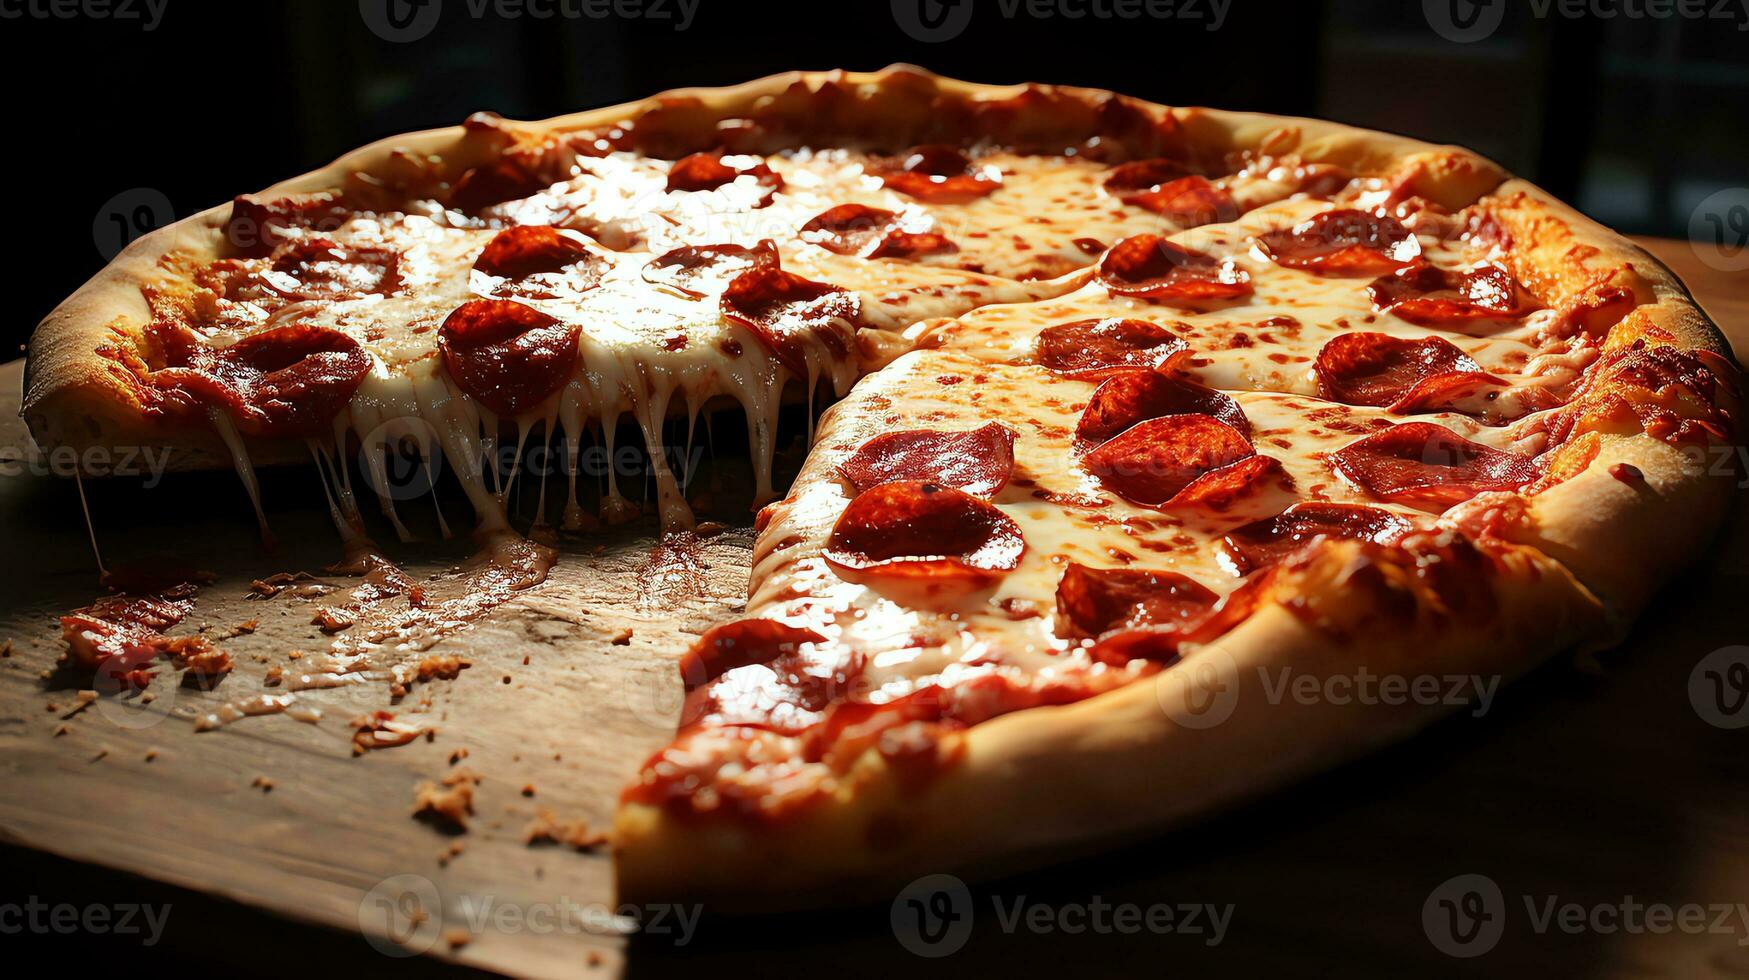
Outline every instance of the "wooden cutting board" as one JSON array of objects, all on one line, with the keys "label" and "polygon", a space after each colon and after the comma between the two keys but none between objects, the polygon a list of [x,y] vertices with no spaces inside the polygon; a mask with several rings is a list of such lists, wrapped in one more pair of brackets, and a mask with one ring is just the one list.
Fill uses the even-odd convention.
[{"label": "wooden cutting board", "polygon": [[[33,473],[11,448],[0,489],[5,551],[0,639],[13,641],[0,670],[0,842],[150,879],[126,893],[180,900],[166,924],[168,947],[194,959],[271,952],[256,968],[295,973],[311,958],[397,968],[442,961],[515,974],[852,971],[1145,970],[1301,971],[1314,962],[1366,973],[1459,967],[1431,944],[1421,916],[1435,888],[1457,874],[1485,874],[1503,890],[1506,930],[1481,963],[1491,971],[1737,973],[1749,968],[1749,920],[1732,932],[1648,934],[1537,929],[1531,907],[1749,902],[1749,735],[1707,724],[1689,697],[1695,665],[1713,650],[1749,641],[1740,606],[1749,582],[1749,545],[1739,513],[1712,555],[1672,586],[1598,673],[1555,664],[1500,695],[1485,716],[1456,718],[1408,744],[1187,831],[1102,858],[974,890],[975,925],[963,950],[942,960],[918,959],[897,942],[885,907],[774,922],[663,921],[629,942],[613,914],[608,858],[524,839],[540,817],[606,827],[619,786],[669,733],[681,694],[673,659],[700,629],[742,604],[752,534],[730,461],[721,498],[730,528],[689,548],[662,548],[649,521],[566,540],[551,579],[440,646],[472,662],[459,679],[418,686],[396,706],[378,683],[300,695],[323,714],[315,725],[279,714],[197,733],[191,718],[262,690],[267,667],[328,643],[309,618],[316,599],[252,597],[249,582],[275,571],[307,571],[343,587],[350,581],[320,572],[339,555],[312,470],[269,478],[266,503],[283,550],[265,556],[236,477],[223,473],[85,483],[98,540],[110,565],[166,558],[216,573],[184,628],[221,637],[252,620],[256,631],[223,640],[239,667],[212,691],[157,681],[158,699],[144,711],[101,701],[74,713],[81,676],[60,668],[57,617],[98,594],[75,484]],[[1005,924],[997,906],[1080,907],[1096,903],[1232,905],[1232,921],[1218,944],[1209,933],[1092,933]],[[1681,273],[1741,351],[1749,350],[1749,282],[1701,263],[1686,242],[1645,242]],[[482,776],[466,834],[412,817],[415,786],[461,768]],[[378,709],[434,729],[429,739],[354,756],[348,719]],[[467,557],[464,543],[437,540],[429,506],[410,521],[431,541],[387,549],[415,576],[440,575]],[[67,868],[63,900],[109,902],[127,879],[34,858],[36,868]],[[21,363],[0,366],[0,448],[29,445],[16,415]],[[286,917],[236,916],[227,936],[202,936],[231,900]],[[426,955],[416,962],[376,960],[388,932]],[[535,921],[568,910],[569,928]]]}]

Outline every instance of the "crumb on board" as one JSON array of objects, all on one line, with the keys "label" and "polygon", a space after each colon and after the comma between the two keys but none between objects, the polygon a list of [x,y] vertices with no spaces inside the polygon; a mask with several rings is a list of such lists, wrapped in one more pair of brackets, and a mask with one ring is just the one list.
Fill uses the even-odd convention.
[{"label": "crumb on board", "polygon": [[406,745],[428,732],[427,728],[409,722],[397,721],[394,713],[380,710],[354,717],[349,723],[354,730],[352,741],[352,753],[355,757],[369,750]]},{"label": "crumb on board", "polygon": [[461,831],[467,830],[468,819],[474,812],[474,791],[481,778],[467,769],[446,774],[440,781],[422,781],[415,788],[414,817],[424,816]]},{"label": "crumb on board", "polygon": [[453,928],[445,932],[444,937],[446,942],[451,950],[459,949],[469,944],[473,936],[464,928]]},{"label": "crumb on board", "polygon": [[53,734],[57,738],[71,733],[73,730],[72,726],[63,723],[58,725]]},{"label": "crumb on board", "polygon": [[151,762],[157,759],[160,754],[160,750],[156,747],[149,747],[145,752],[144,757],[144,761]]},{"label": "crumb on board", "polygon": [[568,846],[579,851],[593,851],[608,843],[608,834],[593,830],[584,818],[562,819],[550,808],[542,807],[537,812],[536,818],[524,829],[524,843],[530,846],[549,844]]},{"label": "crumb on board", "polygon": [[521,795],[525,797],[532,797],[536,795],[536,788],[531,784],[525,784],[521,790]]},{"label": "crumb on board", "polygon": [[469,750],[465,747],[459,747],[450,754],[449,761],[450,765],[454,765],[465,759],[469,756]]},{"label": "crumb on board", "polygon": [[438,855],[438,865],[445,867],[466,850],[465,842],[457,840],[452,842]]},{"label": "crumb on board", "polygon": [[611,636],[610,641],[612,645],[629,645],[634,634],[633,628],[627,627],[620,630]]},{"label": "crumb on board", "polygon": [[275,785],[272,779],[264,775],[257,775],[251,783],[251,787],[261,789],[264,793],[272,791]]}]

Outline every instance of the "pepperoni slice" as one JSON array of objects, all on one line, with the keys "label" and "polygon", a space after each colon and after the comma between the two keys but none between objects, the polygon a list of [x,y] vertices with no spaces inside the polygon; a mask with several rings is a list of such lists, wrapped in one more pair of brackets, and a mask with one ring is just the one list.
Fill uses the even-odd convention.
[{"label": "pepperoni slice", "polygon": [[548,299],[590,290],[600,284],[605,261],[586,247],[579,235],[549,226],[530,225],[507,228],[495,236],[476,259],[473,267],[483,281],[476,281],[476,291],[503,298],[513,297]]},{"label": "pepperoni slice", "polygon": [[1099,638],[1098,642],[1087,648],[1088,655],[1097,662],[1121,666],[1138,659],[1169,665],[1179,660],[1179,651],[1185,643],[1206,643],[1223,635],[1250,616],[1270,586],[1270,576],[1264,575],[1247,580],[1200,615],[1192,615],[1180,620],[1162,622],[1115,630]]},{"label": "pepperoni slice", "polygon": [[351,219],[351,213],[341,194],[325,193],[288,193],[275,197],[242,195],[235,198],[225,226],[225,238],[243,257],[258,258],[269,255],[282,238],[282,232],[289,229],[304,228],[327,232],[335,231]]},{"label": "pepperoni slice", "polygon": [[784,186],[783,179],[760,158],[747,155],[725,155],[718,153],[694,153],[675,162],[668,173],[666,187],[669,192],[699,192],[716,190],[743,177],[752,177],[752,182],[766,188],[766,193],[758,207],[769,203],[772,194]]},{"label": "pepperoni slice", "polygon": [[1026,547],[1019,525],[992,504],[962,491],[925,482],[905,481],[878,485],[858,495],[839,518],[828,539],[823,557],[838,571],[852,575],[938,583],[969,588],[991,585],[1002,575],[1017,568]]},{"label": "pepperoni slice", "polygon": [[1537,308],[1535,301],[1510,273],[1496,265],[1485,265],[1463,273],[1438,268],[1424,262],[1417,263],[1380,277],[1368,285],[1368,292],[1377,309],[1412,323],[1427,326],[1454,324],[1482,318],[1513,319],[1521,317]]},{"label": "pepperoni slice", "polygon": [[764,619],[745,619],[712,627],[686,652],[681,661],[681,676],[689,692],[736,668],[769,662],[794,653],[801,644],[825,642],[826,637],[813,630]]},{"label": "pepperoni slice", "polygon": [[1274,564],[1320,537],[1363,540],[1383,544],[1408,531],[1411,525],[1406,519],[1377,508],[1361,505],[1319,502],[1302,502],[1273,517],[1250,523],[1232,531],[1223,539],[1222,547],[1237,573],[1243,575]]},{"label": "pepperoni slice", "polygon": [[1164,504],[1205,473],[1254,454],[1250,441],[1235,428],[1206,414],[1193,413],[1150,419],[1136,425],[1085,455],[1083,464],[1104,486],[1125,499],[1144,506],[1155,507]]},{"label": "pepperoni slice", "polygon": [[1128,368],[1163,368],[1175,358],[1189,350],[1185,342],[1169,330],[1148,321],[1133,319],[1108,318],[1081,320],[1045,328],[1036,339],[1036,360],[1042,366],[1070,377],[1086,380],[1096,380]]},{"label": "pepperoni slice", "polygon": [[885,433],[868,441],[838,467],[839,473],[859,491],[895,481],[922,481],[957,489],[986,499],[994,497],[1012,477],[1014,432],[994,421],[974,430],[951,432],[935,430],[912,430]]},{"label": "pepperoni slice", "polygon": [[1066,567],[1056,592],[1057,626],[1059,634],[1068,637],[1095,637],[1117,628],[1186,621],[1204,613],[1219,599],[1216,593],[1182,574],[1161,570],[1123,569],[1094,569],[1073,562]]},{"label": "pepperoni slice", "polygon": [[1248,274],[1229,259],[1224,260],[1179,246],[1158,235],[1140,234],[1123,240],[1109,250],[1099,263],[1097,278],[1112,294],[1152,300],[1180,300],[1191,301],[1225,299],[1247,296],[1253,291]]},{"label": "pepperoni slice", "polygon": [[1281,492],[1288,493],[1294,489],[1294,481],[1277,459],[1261,455],[1253,455],[1202,474],[1159,507],[1164,510],[1183,511],[1198,509],[1220,513],[1230,510],[1240,502],[1268,491],[1272,485]]},{"label": "pepperoni slice", "polygon": [[653,284],[667,286],[695,298],[720,292],[737,276],[761,262],[777,262],[775,248],[767,249],[768,243],[761,243],[760,249],[731,244],[693,245],[677,247],[650,260],[641,272],[642,279]]},{"label": "pepperoni slice", "polygon": [[573,376],[579,356],[579,328],[561,323],[557,318],[512,300],[476,300],[464,304],[447,317],[439,329],[439,347],[447,370],[460,387],[492,411],[503,416],[515,416],[536,407],[561,388]]},{"label": "pepperoni slice", "polygon": [[860,312],[859,298],[845,290],[782,270],[771,242],[761,242],[761,257],[728,284],[719,300],[723,316],[752,330],[780,363],[799,376],[805,376],[804,339],[811,336],[821,341],[835,357],[847,357],[850,352],[846,337]]},{"label": "pepperoni slice", "polygon": [[1397,425],[1332,452],[1328,459],[1337,473],[1354,485],[1378,498],[1420,506],[1450,507],[1483,492],[1516,489],[1537,476],[1531,459],[1467,441],[1444,427],[1423,421]]},{"label": "pepperoni slice", "polygon": [[454,184],[449,195],[448,206],[465,214],[474,214],[496,205],[531,197],[549,187],[553,182],[530,172],[512,160],[504,159],[487,166],[468,169]]},{"label": "pepperoni slice", "polygon": [[1392,271],[1414,262],[1421,253],[1420,242],[1409,229],[1394,218],[1351,209],[1340,209],[1321,213],[1290,228],[1273,230],[1260,236],[1258,240],[1265,252],[1277,263],[1287,267],[1340,276],[1375,275]]},{"label": "pepperoni slice", "polygon": [[910,151],[895,170],[880,174],[885,186],[920,200],[937,203],[953,203],[969,201],[988,195],[1000,186],[1000,179],[979,168],[959,149],[943,145],[924,145]]},{"label": "pepperoni slice", "polygon": [[870,258],[888,257],[907,258],[927,254],[957,251],[957,246],[943,234],[918,228],[906,229],[906,220],[894,212],[858,204],[845,204],[831,208],[809,220],[799,231],[802,239],[842,255],[859,255]]},{"label": "pepperoni slice", "polygon": [[372,364],[371,357],[353,337],[332,328],[296,324],[252,334],[223,349],[195,347],[186,351],[186,365],[159,371],[153,381],[185,390],[222,405],[245,434],[275,437],[299,437],[331,434],[331,422],[361,384]]},{"label": "pepperoni slice", "polygon": [[400,285],[399,253],[392,249],[372,246],[343,246],[323,237],[289,241],[274,252],[269,270],[261,278],[273,291],[291,300],[344,300],[394,293]]},{"label": "pepperoni slice", "polygon": [[1390,406],[1400,401],[1428,379],[1455,373],[1480,373],[1478,364],[1450,341],[1437,337],[1409,340],[1371,331],[1341,334],[1324,345],[1314,362],[1321,396],[1350,405]]},{"label": "pepperoni slice", "polygon": [[1157,189],[1163,185],[1191,175],[1187,168],[1175,161],[1163,158],[1151,158],[1124,163],[1111,168],[1103,183],[1104,187],[1122,199],[1128,200],[1130,195]]},{"label": "pepperoni slice", "polygon": [[1242,433],[1250,432],[1250,424],[1241,407],[1227,394],[1191,381],[1145,369],[1126,369],[1113,372],[1094,392],[1076,428],[1075,441],[1077,448],[1092,449],[1142,421],[1171,415],[1196,414],[1210,416]]},{"label": "pepperoni slice", "polygon": [[1163,216],[1184,228],[1235,220],[1239,214],[1238,205],[1227,191],[1201,176],[1186,176],[1153,188],[1123,196],[1125,202]]}]

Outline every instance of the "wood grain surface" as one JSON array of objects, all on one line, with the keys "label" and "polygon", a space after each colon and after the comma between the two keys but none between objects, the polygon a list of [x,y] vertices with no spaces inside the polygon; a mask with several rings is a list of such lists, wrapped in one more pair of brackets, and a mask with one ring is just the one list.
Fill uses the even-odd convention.
[{"label": "wood grain surface", "polygon": [[[691,917],[693,910],[642,910],[649,929],[631,938],[613,911],[607,857],[525,839],[541,817],[605,828],[620,784],[669,733],[680,692],[672,661],[692,635],[742,602],[751,535],[731,471],[718,504],[731,527],[688,548],[660,548],[650,522],[568,539],[551,579],[440,646],[472,662],[457,680],[418,685],[396,704],[381,683],[299,695],[323,714],[315,725],[280,714],[197,734],[192,717],[262,690],[266,670],[328,643],[309,618],[317,599],[251,597],[249,581],[277,571],[321,573],[339,554],[312,472],[269,479],[266,503],[284,549],[264,556],[245,499],[229,473],[85,483],[99,541],[110,564],[170,559],[216,573],[181,630],[221,636],[254,619],[256,631],[224,640],[239,668],[211,691],[159,681],[146,709],[103,701],[75,712],[80,674],[54,665],[61,649],[55,617],[98,594],[75,485],[10,463],[27,439],[16,419],[20,364],[0,366],[0,444],[12,454],[0,485],[4,554],[0,674],[0,842],[13,873],[0,902],[170,903],[161,941],[77,931],[67,949],[151,966],[200,965],[288,976],[318,966],[437,973],[460,967],[529,975],[807,974],[1208,973],[1743,975],[1749,964],[1749,734],[1708,723],[1690,693],[1702,657],[1749,640],[1741,609],[1749,568],[1741,507],[1712,553],[1670,585],[1623,645],[1591,664],[1558,663],[1413,741],[1191,829],[1091,860],[971,889],[967,939],[952,955],[926,959],[907,950],[888,906],[759,921]],[[1474,959],[1448,957],[1430,938],[1443,884],[1459,875],[1483,875],[1499,889],[1500,940]],[[1683,242],[1646,240],[1690,285],[1740,351],[1749,350],[1749,280]],[[1100,906],[1231,908],[1224,931],[1122,931],[1091,928]],[[482,777],[467,833],[412,817],[415,785],[466,768]],[[349,718],[386,709],[433,732],[407,745],[353,755]],[[443,576],[467,555],[463,543],[438,541],[429,508],[413,521],[429,542],[388,548],[416,576]],[[1705,929],[1643,929],[1633,906],[1708,906]],[[376,950],[392,930],[425,955],[390,959]],[[1743,485],[1745,465],[1733,460],[1725,477]]]}]

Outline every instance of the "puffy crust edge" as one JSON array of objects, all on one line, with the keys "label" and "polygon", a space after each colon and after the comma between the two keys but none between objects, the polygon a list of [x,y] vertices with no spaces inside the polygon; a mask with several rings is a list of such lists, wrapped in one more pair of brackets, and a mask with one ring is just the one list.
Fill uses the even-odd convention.
[{"label": "puffy crust edge", "polygon": [[[1282,671],[1319,678],[1354,677],[1361,671],[1405,677],[1471,675],[1507,681],[1558,652],[1592,640],[1605,622],[1597,600],[1558,564],[1529,549],[1508,548],[1501,573],[1485,577],[1497,615],[1433,619],[1421,614],[1405,629],[1382,618],[1385,596],[1356,584],[1367,558],[1357,542],[1331,542],[1237,629],[1152,678],[1068,706],[1035,708],[1000,717],[962,732],[964,755],[925,789],[908,793],[877,755],[865,755],[840,793],[776,829],[732,821],[679,818],[645,804],[621,806],[613,835],[621,902],[696,900],[727,912],[762,912],[890,897],[917,876],[941,872],[986,876],[1054,863],[1093,848],[1158,832],[1349,759],[1425,727],[1456,708],[1445,704],[1361,704],[1280,696]],[[1167,707],[1231,685],[1231,715],[1207,728],[1182,725]],[[1367,622],[1341,635],[1325,632],[1289,607],[1307,595],[1347,607],[1335,615]]]}]

